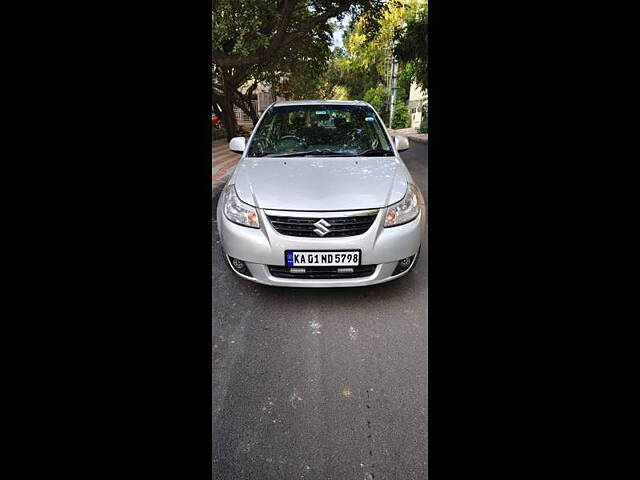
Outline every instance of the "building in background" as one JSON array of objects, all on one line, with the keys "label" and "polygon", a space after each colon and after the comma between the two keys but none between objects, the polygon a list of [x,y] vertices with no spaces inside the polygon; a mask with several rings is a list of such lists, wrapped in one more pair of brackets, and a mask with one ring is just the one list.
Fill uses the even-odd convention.
[{"label": "building in background", "polygon": [[410,127],[418,129],[420,127],[422,116],[423,104],[428,104],[428,93],[425,91],[420,89],[415,82],[411,84],[408,106],[410,115]]}]

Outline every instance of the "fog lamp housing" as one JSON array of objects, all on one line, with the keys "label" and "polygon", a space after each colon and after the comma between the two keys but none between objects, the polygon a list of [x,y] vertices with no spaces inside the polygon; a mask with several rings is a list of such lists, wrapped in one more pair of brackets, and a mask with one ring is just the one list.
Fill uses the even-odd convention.
[{"label": "fog lamp housing", "polygon": [[411,267],[413,263],[414,255],[412,255],[412,256],[401,259],[398,263],[392,275],[397,275],[406,271]]},{"label": "fog lamp housing", "polygon": [[245,262],[243,261],[229,256],[228,258],[231,268],[238,273],[239,273],[246,276],[252,277],[252,276]]}]

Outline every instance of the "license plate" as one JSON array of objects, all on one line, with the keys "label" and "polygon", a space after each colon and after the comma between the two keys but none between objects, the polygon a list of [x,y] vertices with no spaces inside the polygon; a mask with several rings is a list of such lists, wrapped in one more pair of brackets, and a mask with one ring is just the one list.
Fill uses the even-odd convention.
[{"label": "license plate", "polygon": [[361,257],[361,253],[359,250],[341,251],[293,251],[287,250],[285,253],[285,265],[290,267],[305,266],[360,266]]}]

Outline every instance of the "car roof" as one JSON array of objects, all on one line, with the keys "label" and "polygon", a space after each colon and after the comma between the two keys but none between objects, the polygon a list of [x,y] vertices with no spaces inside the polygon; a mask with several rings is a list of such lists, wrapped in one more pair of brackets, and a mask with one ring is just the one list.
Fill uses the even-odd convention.
[{"label": "car roof", "polygon": [[329,100],[293,100],[291,101],[278,101],[273,104],[274,107],[287,106],[293,106],[300,105],[298,106],[311,105],[370,105],[363,101]]}]

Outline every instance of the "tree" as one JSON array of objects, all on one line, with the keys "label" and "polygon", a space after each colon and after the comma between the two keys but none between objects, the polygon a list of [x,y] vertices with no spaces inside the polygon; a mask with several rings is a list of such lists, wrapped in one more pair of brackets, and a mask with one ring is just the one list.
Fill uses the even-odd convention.
[{"label": "tree", "polygon": [[427,90],[428,86],[428,9],[426,3],[424,8],[417,10],[407,23],[407,25],[396,34],[397,43],[395,49],[395,54],[399,60],[412,63],[414,72],[414,79],[421,89]]},{"label": "tree", "polygon": [[372,88],[368,90],[364,95],[363,100],[370,104],[378,113],[378,114],[384,118],[387,110],[387,106],[388,88],[382,85],[377,86],[379,87]]},{"label": "tree", "polygon": [[307,36],[304,40],[282,50],[280,57],[272,60],[269,64],[233,68],[213,66],[213,84],[214,96],[221,100],[221,104],[228,103],[229,118],[223,114],[223,122],[232,126],[228,133],[230,138],[236,135],[232,122],[232,111],[234,104],[250,117],[253,123],[257,123],[258,117],[252,105],[252,99],[257,88],[260,83],[278,86],[282,77],[289,77],[289,83],[295,87],[293,94],[305,98],[304,92],[314,91],[314,87],[318,85],[322,77],[319,73],[327,71],[327,65],[331,52],[329,48],[332,33],[330,25],[322,25],[311,35]]},{"label": "tree", "polygon": [[[251,116],[250,96],[256,88],[241,92],[240,87],[250,81],[269,81],[275,85],[282,74],[300,75],[303,66],[311,67],[326,59],[330,37],[326,35],[331,29],[328,19],[341,18],[346,12],[369,19],[369,24],[375,24],[375,16],[386,7],[382,0],[215,0],[212,6],[212,34],[214,73],[214,89],[222,98],[223,120],[229,139],[237,134],[233,119],[233,106],[236,105]],[[325,51],[321,48],[324,41]]]},{"label": "tree", "polygon": [[398,102],[396,105],[391,126],[392,129],[401,129],[406,127],[410,117],[409,111],[406,102]]},{"label": "tree", "polygon": [[331,68],[328,72],[334,71],[334,77],[339,85],[346,88],[350,98],[355,99],[363,99],[366,92],[372,88],[374,88],[380,84],[379,76],[373,68],[365,68],[358,64],[353,57],[352,52],[345,52],[336,56],[335,55]]},{"label": "tree", "polygon": [[411,84],[413,80],[414,74],[414,68],[412,63],[404,63],[400,65],[398,76],[398,85],[397,98],[399,102],[407,102],[409,99]]},{"label": "tree", "polygon": [[[408,19],[412,18],[425,4],[427,0],[395,0],[389,2],[386,9],[380,17],[378,29],[372,29],[366,19],[361,18],[353,21],[344,34],[343,39],[346,50],[343,55],[336,58],[335,62],[336,68],[342,72],[340,84],[347,89],[351,98],[365,100],[372,104],[383,118],[388,118],[388,108],[389,92],[388,85],[394,41],[398,32],[402,31]],[[408,99],[414,69],[413,64],[406,62],[399,63],[396,104],[405,103]]]},{"label": "tree", "polygon": [[[376,16],[387,7],[384,0],[218,0],[213,2],[213,62],[222,67],[241,67],[267,63],[280,55],[281,50],[302,40],[319,26],[325,24],[332,18],[340,19],[348,12],[367,19],[370,25],[375,23]],[[300,11],[311,14],[299,16]]]},{"label": "tree", "polygon": [[366,90],[380,84],[386,85],[390,65],[389,61],[395,32],[403,25],[408,14],[422,0],[397,0],[389,3],[379,22],[379,29],[372,31],[366,19],[362,18],[352,23],[345,36],[344,42],[347,49],[347,55],[350,65],[350,70],[359,77],[365,76],[369,83]]},{"label": "tree", "polygon": [[327,73],[330,69],[332,53],[329,47],[332,38],[333,26],[328,23],[319,27],[313,34],[306,37],[294,47],[288,47],[286,55],[279,61],[271,64],[267,67],[286,77],[291,98],[298,99],[316,99],[326,94],[325,90],[331,90],[327,84]]}]

